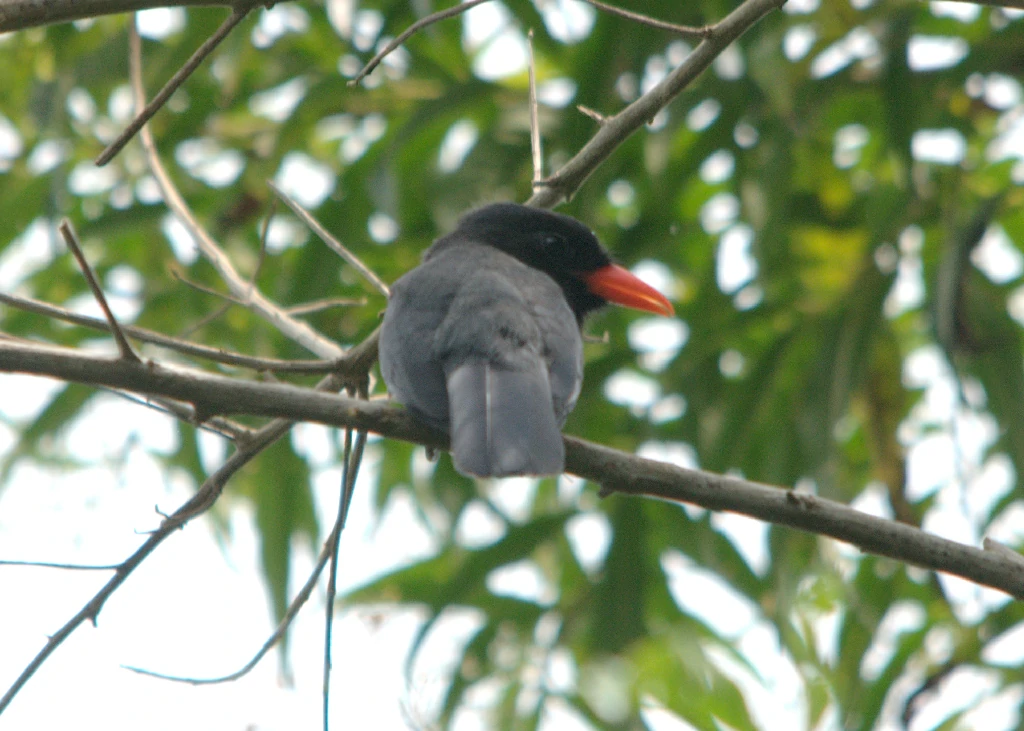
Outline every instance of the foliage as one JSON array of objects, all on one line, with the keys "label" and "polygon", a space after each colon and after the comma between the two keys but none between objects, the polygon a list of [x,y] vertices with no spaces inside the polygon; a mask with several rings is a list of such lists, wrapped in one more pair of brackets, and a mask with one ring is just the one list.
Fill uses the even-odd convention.
[{"label": "foliage", "polygon": [[[589,323],[610,342],[588,344],[585,392],[565,431],[621,449],[659,455],[781,486],[803,485],[846,502],[878,498],[900,520],[929,525],[948,496],[982,488],[998,496],[962,519],[967,535],[1021,540],[1006,524],[1020,507],[1018,492],[981,467],[1007,463],[1024,475],[1024,379],[1020,323],[1024,164],[1019,140],[1024,27],[1021,13],[985,7],[810,0],[791,4],[753,28],[644,130],[626,141],[561,210],[586,221],[621,260],[662,278],[676,295],[681,329],[611,310]],[[447,724],[473,687],[499,687],[490,715],[494,728],[538,728],[550,697],[559,697],[597,728],[637,728],[654,708],[666,708],[698,729],[772,727],[756,702],[785,666],[793,669],[804,728],[872,728],[908,719],[928,703],[930,688],[966,668],[988,668],[991,697],[1021,682],[1021,667],[987,663],[986,648],[1022,620],[1020,606],[983,596],[980,610],[944,581],[786,528],[759,529],[666,504],[616,497],[603,502],[570,478],[539,483],[525,515],[508,515],[489,487],[455,475],[445,456],[425,477],[407,444],[382,442],[378,505],[385,511],[398,492],[413,493],[437,538],[435,556],[380,577],[343,601],[398,602],[426,607],[422,640],[451,606],[476,608],[484,619],[466,645],[441,705],[440,722]],[[257,272],[260,229],[272,202],[268,178],[303,191],[318,218],[387,282],[414,266],[421,251],[466,208],[493,199],[525,200],[532,191],[525,70],[494,80],[480,70],[490,46],[471,47],[461,18],[433,25],[412,38],[360,87],[346,84],[374,49],[416,20],[417,3],[369,0],[346,15],[341,4],[284,4],[248,18],[151,123],[159,147],[185,197],[241,269],[269,296],[286,305],[339,296],[366,299],[366,304],[311,314],[309,323],[349,346],[372,332],[385,302],[288,215],[276,214],[267,257]],[[116,16],[0,36],[0,263],[28,262],[28,275],[2,284],[50,303],[72,303],[88,296],[72,262],[25,233],[70,215],[106,287],[134,304],[139,326],[174,334],[201,322],[192,338],[229,350],[283,358],[308,357],[257,317],[238,307],[206,320],[221,303],[167,273],[217,289],[216,273],[177,238],[134,142],[101,172],[89,162],[132,115],[126,83],[126,17]],[[508,3],[503,34],[533,29],[539,81],[557,102],[540,110],[548,171],[580,149],[596,129],[577,104],[611,115],[683,59],[694,44],[659,30],[568,3]],[[285,606],[291,536],[316,534],[307,465],[283,442],[243,475],[240,492],[257,507],[268,584],[279,615]],[[143,44],[150,95],[221,22],[223,10],[190,9],[181,28]],[[908,454],[937,434],[955,446],[962,425],[980,421],[993,436],[929,489],[908,466]],[[75,420],[89,392],[70,385],[22,433],[14,456],[54,459],[45,438]],[[5,333],[78,346],[96,335],[5,307],[0,322]],[[646,15],[697,26],[716,21],[732,8],[719,2],[681,4],[658,0],[642,4]],[[958,376],[956,394],[940,409],[911,365],[926,357]],[[525,565],[544,577],[538,596],[511,596],[495,589],[495,571]],[[465,543],[455,528],[467,513],[483,509],[503,526],[483,545]],[[204,478],[193,437],[168,462]],[[709,575],[728,601],[711,607],[691,590]],[[737,605],[750,623],[731,632],[715,619]],[[779,646],[774,656],[748,646],[754,627]],[[595,558],[574,538],[607,534],[607,546]],[[940,718],[971,727],[967,712],[953,709]],[[584,18],[577,36],[564,29],[566,17]],[[912,629],[892,631],[909,614]],[[556,683],[555,665],[572,671]]]}]

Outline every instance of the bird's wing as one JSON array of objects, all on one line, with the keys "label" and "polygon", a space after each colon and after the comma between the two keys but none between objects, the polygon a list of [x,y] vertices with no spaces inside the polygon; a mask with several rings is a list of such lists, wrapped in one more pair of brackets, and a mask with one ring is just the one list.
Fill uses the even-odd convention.
[{"label": "bird's wing", "polygon": [[552,305],[549,300],[534,300],[535,318],[541,331],[544,348],[543,352],[547,366],[552,399],[557,422],[561,426],[574,407],[579,396],[583,378],[583,356],[582,339],[578,324],[564,300]]},{"label": "bird's wing", "polygon": [[426,267],[414,270],[394,283],[382,325],[379,343],[379,360],[382,374],[391,395],[420,419],[447,432],[449,424],[448,403],[443,366],[432,352],[435,331],[447,312],[455,289],[454,284],[446,282],[443,273]]},{"label": "bird's wing", "polygon": [[[516,262],[515,275],[505,270],[477,269],[463,284],[435,336],[434,352],[445,368],[450,415],[453,459],[459,471],[482,476],[548,475],[561,473],[564,463],[564,449],[553,403],[545,341],[526,296],[536,294],[528,282],[517,281],[526,268]],[[551,280],[543,296],[563,297],[556,284]],[[545,281],[545,275],[526,271],[525,276]],[[573,321],[567,305],[566,314]]]}]

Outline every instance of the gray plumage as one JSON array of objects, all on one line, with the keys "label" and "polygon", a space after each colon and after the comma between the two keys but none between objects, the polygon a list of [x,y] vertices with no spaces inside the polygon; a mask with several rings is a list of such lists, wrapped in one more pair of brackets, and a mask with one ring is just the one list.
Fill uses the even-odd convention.
[{"label": "gray plumage", "polygon": [[471,240],[448,245],[395,283],[383,323],[380,342],[381,371],[392,395],[420,419],[451,434],[453,460],[458,471],[479,476],[550,475],[563,471],[564,453],[560,429],[576,401],[582,379],[582,344],[577,321],[559,286],[547,275],[490,246]]}]

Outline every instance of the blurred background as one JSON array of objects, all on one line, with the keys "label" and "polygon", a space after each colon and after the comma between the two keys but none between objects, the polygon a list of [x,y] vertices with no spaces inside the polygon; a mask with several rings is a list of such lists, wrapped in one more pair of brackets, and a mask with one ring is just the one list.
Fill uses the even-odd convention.
[{"label": "blurred background", "polygon": [[[585,388],[565,432],[647,457],[812,492],[976,546],[985,535],[1019,549],[1024,537],[1024,509],[1017,478],[1024,464],[1024,209],[1024,12],[963,3],[790,0],[721,54],[706,73],[608,158],[561,210],[587,223],[620,261],[675,300],[677,320],[612,309],[589,321]],[[1018,729],[1024,692],[1024,609],[1001,593],[871,556],[827,539],[729,514],[618,496],[604,499],[577,477],[474,483],[412,445],[372,437],[341,549],[332,711],[335,728],[578,729]],[[491,200],[525,200],[531,192],[525,33],[533,28],[546,173],[553,173],[597,131],[576,104],[611,116],[685,60],[695,43],[570,0],[489,2],[419,32],[355,88],[346,85],[378,48],[436,7],[430,2],[333,0],[277,5],[249,16],[151,122],[161,155],[186,200],[245,276],[258,271],[261,227],[271,218],[257,286],[284,307],[337,296],[352,302],[308,315],[310,325],[348,347],[376,328],[386,301],[285,211],[273,208],[272,179],[389,283],[416,264],[422,251],[467,209]],[[239,683],[198,688],[137,676],[120,665],[204,678],[237,670],[256,652],[305,578],[333,519],[340,483],[338,433],[301,425],[232,480],[215,510],[170,539],[106,605],[97,629],[82,628],[37,674],[3,717],[0,728],[318,729],[324,594],[315,595],[282,648]],[[257,316],[180,280],[225,290],[162,201],[136,140],[103,169],[91,161],[134,115],[127,76],[127,15],[0,34],[0,289],[98,315],[98,308],[54,230],[61,216],[71,217],[121,321],[250,355],[310,358]],[[227,454],[223,440],[105,391],[6,374],[0,377],[0,559],[116,564],[188,496]],[[45,641],[109,575],[0,565],[0,686],[7,688]],[[224,19],[224,10],[172,8],[138,15],[150,97]],[[0,328],[7,334],[113,353],[109,338],[0,305]],[[725,17],[735,4],[654,0],[630,8],[673,23],[703,26]],[[151,358],[179,360],[167,351],[142,348]]]}]

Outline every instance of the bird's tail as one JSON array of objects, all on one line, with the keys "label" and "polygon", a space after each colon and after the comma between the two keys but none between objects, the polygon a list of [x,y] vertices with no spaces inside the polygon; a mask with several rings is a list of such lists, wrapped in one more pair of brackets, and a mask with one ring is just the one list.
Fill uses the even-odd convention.
[{"label": "bird's tail", "polygon": [[456,468],[461,472],[483,477],[501,477],[519,475],[558,475],[564,470],[564,449],[561,433],[555,417],[546,369],[541,361],[528,370],[507,370],[485,362],[472,362],[463,364],[447,373],[447,383],[451,422],[452,453]]}]

